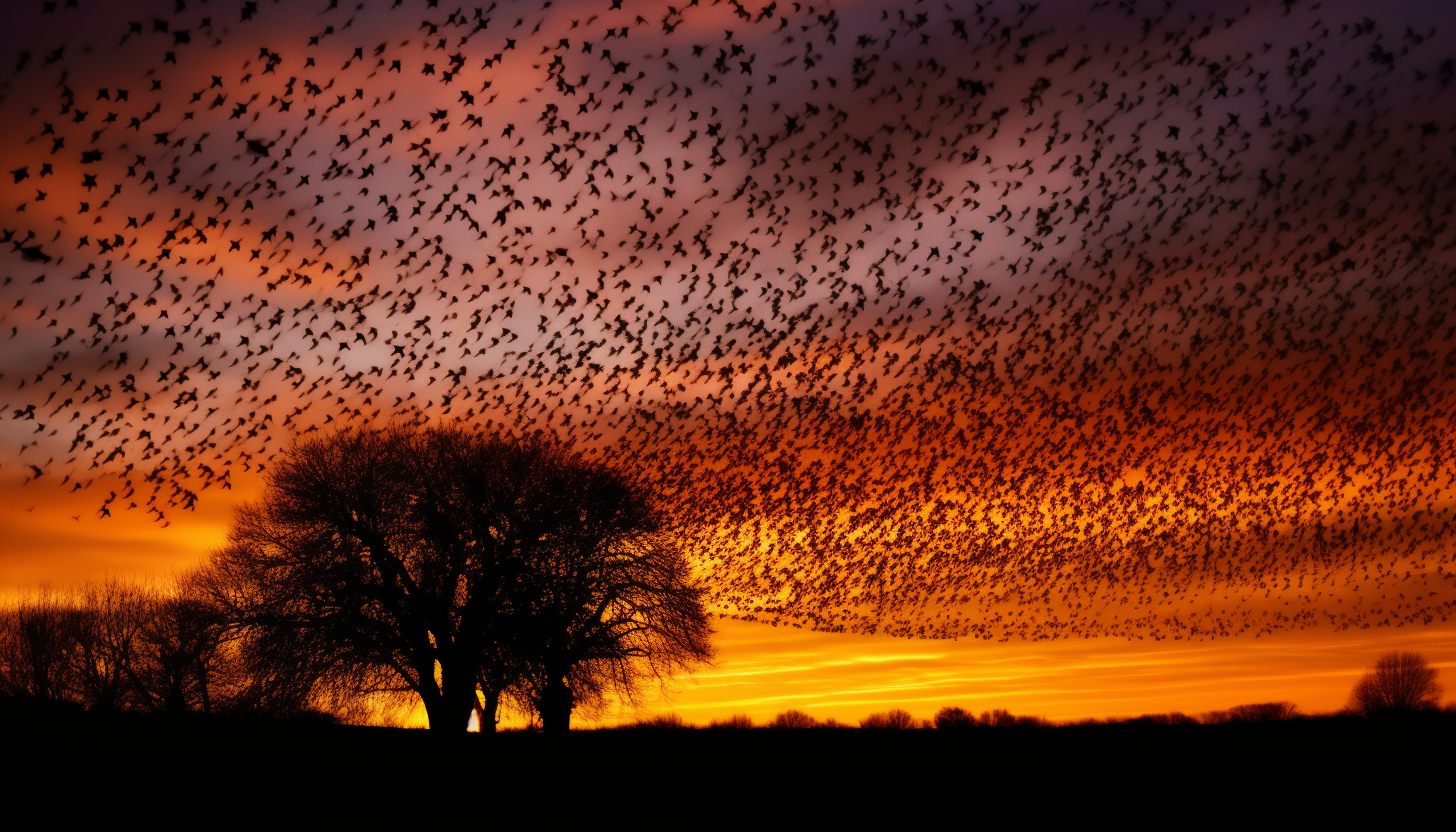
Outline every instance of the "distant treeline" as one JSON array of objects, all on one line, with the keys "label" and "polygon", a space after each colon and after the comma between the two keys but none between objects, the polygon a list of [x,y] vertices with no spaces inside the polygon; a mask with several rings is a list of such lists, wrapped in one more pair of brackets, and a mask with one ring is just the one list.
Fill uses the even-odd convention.
[{"label": "distant treeline", "polygon": [[[850,728],[875,729],[930,729],[1041,728],[1057,726],[1116,724],[1181,725],[1279,722],[1306,718],[1291,701],[1274,701],[1238,705],[1225,710],[1208,711],[1197,715],[1175,712],[1106,719],[1088,719],[1056,723],[1041,717],[1015,715],[1004,709],[984,711],[978,716],[958,706],[942,707],[931,720],[919,720],[903,708],[873,713],[859,720],[858,727],[832,718],[820,720],[798,709],[784,710],[762,725],[756,725],[749,715],[741,714],[710,722],[708,729],[749,729],[758,727],[776,729]],[[1418,653],[1399,651],[1382,655],[1374,666],[1355,685],[1346,706],[1335,715],[1369,717],[1438,712],[1456,713],[1456,701],[1441,706],[1440,698],[1444,690],[1438,681],[1438,672]],[[697,728],[671,712],[632,722],[619,727],[650,729]]]},{"label": "distant treeline", "polygon": [[[710,721],[706,729],[807,729],[836,728],[885,729],[943,729],[1042,728],[1095,725],[1203,725],[1271,722],[1334,716],[1367,716],[1350,706],[1334,714],[1304,714],[1290,701],[1239,704],[1226,710],[1215,710],[1192,715],[1181,712],[1156,713],[1130,717],[1053,721],[1039,716],[1015,715],[1004,709],[983,711],[979,716],[962,708],[952,706],[941,708],[932,719],[918,719],[903,708],[871,713],[854,724],[830,717],[820,720],[801,710],[791,709],[779,713],[767,722],[755,723],[751,716],[742,714]],[[677,713],[667,713],[639,719],[617,726],[622,729],[693,729],[702,727],[686,721]],[[1422,709],[1432,712],[1441,711],[1456,714],[1456,702],[1445,707]]]},{"label": "distant treeline", "polygon": [[261,671],[268,665],[252,654],[220,609],[185,578],[166,584],[146,585],[111,579],[68,591],[42,590],[0,606],[0,691],[7,695],[80,705],[89,711],[172,714],[255,715],[289,717],[318,714],[348,720],[366,717],[355,702],[322,702],[306,678],[286,678]]},{"label": "distant treeline", "polygon": [[[279,673],[276,658],[255,655],[256,646],[194,579],[184,578],[164,584],[147,585],[110,580],[63,592],[44,589],[0,606],[0,695],[72,705],[100,713],[132,712],[174,715],[192,713],[226,716],[309,717],[356,723],[379,721],[382,707],[409,701],[399,690],[343,691],[322,684],[302,666],[292,673]],[[818,719],[799,709],[784,710],[762,724],[743,713],[708,723],[708,729],[930,729],[1046,728],[1061,725],[1124,724],[1188,725],[1287,721],[1306,717],[1289,701],[1244,704],[1194,715],[1176,712],[1062,722],[995,709],[977,714],[957,706],[942,707],[932,719],[918,719],[903,708],[873,713],[852,724],[832,718]],[[1418,653],[1386,653],[1355,686],[1341,715],[1368,716],[1396,713],[1456,711],[1456,701],[1442,706],[1437,672]],[[619,729],[690,729],[700,727],[671,712],[619,725]]]},{"label": "distant treeline", "polygon": [[[1289,720],[1304,717],[1292,703],[1283,701],[1240,705],[1227,710],[1213,711],[1194,716],[1179,712],[1143,715],[1135,717],[1057,722],[1039,716],[1017,715],[1003,709],[987,710],[978,715],[959,707],[948,706],[940,709],[932,719],[918,719],[906,710],[898,709],[872,713],[853,724],[832,718],[817,719],[806,712],[795,709],[783,711],[765,723],[755,723],[749,715],[743,714],[711,721],[706,727],[710,729],[800,729],[823,728],[904,729],[1044,728],[1069,725],[1143,723],[1171,725]],[[641,719],[619,726],[623,728],[663,729],[700,727],[687,722],[674,712]]]}]

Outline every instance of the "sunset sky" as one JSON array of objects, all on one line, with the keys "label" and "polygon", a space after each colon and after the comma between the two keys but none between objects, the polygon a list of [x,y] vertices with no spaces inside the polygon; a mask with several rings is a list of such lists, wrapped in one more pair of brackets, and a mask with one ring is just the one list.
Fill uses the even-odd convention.
[{"label": "sunset sky", "polygon": [[268,466],[298,436],[359,424],[460,421],[521,434],[545,432],[654,486],[719,615],[718,663],[643,706],[700,722],[738,712],[765,719],[790,706],[848,721],[894,706],[927,718],[943,704],[1074,719],[1292,700],[1308,712],[1340,708],[1355,678],[1386,649],[1419,649],[1456,685],[1456,578],[1452,537],[1456,459],[1456,155],[1456,13],[1432,2],[1254,2],[1246,13],[1216,2],[736,3],[387,3],[28,1],[0,33],[0,278],[0,593],[184,571],[224,542],[233,507],[262,493]]}]

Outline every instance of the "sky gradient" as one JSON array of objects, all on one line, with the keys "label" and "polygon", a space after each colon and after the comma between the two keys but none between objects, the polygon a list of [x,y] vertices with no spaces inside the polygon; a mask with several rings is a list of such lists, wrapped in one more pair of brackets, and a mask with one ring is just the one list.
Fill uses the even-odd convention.
[{"label": "sky gradient", "polygon": [[1451,540],[1456,362],[1451,13],[1423,3],[1257,3],[1235,16],[1221,4],[991,3],[976,11],[929,3],[707,4],[613,9],[608,1],[472,6],[213,3],[27,5],[3,35],[3,230],[0,507],[0,591],[186,568],[222,542],[233,505],[259,494],[268,463],[297,436],[346,425],[457,419],[517,433],[545,432],[656,487],[724,622],[721,663],[678,699],[685,714],[802,701],[845,720],[882,694],[910,704],[943,695],[1059,717],[1214,708],[1269,697],[1329,710],[1378,650],[1424,643],[1445,667],[1456,588]]}]

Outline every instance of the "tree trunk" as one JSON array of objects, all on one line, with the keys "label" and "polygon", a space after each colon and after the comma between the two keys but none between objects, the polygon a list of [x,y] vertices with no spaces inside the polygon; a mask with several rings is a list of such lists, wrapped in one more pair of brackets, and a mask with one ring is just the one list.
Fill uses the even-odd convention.
[{"label": "tree trunk", "polygon": [[552,674],[538,704],[542,722],[543,732],[548,734],[565,733],[569,732],[570,716],[574,706],[573,695],[563,676]]},{"label": "tree trunk", "polygon": [[433,732],[447,733],[458,732],[463,732],[467,726],[463,721],[458,727],[450,717],[450,709],[446,697],[433,685],[418,691],[427,715],[428,729]]},{"label": "tree trunk", "polygon": [[170,715],[179,715],[188,711],[183,687],[184,681],[179,673],[175,671],[169,675],[168,685],[164,703],[164,711]]},{"label": "tree trunk", "polygon": [[426,710],[430,730],[446,733],[463,733],[468,730],[470,714],[477,706],[473,680],[467,685],[459,683],[452,684],[448,680],[442,685],[443,691],[432,687],[420,691],[421,700]]},{"label": "tree trunk", "polygon": [[480,709],[479,728],[480,733],[496,733],[501,692],[497,690],[484,690],[484,702]]},{"label": "tree trunk", "polygon": [[207,669],[205,662],[199,658],[197,665],[197,672],[200,691],[202,713],[211,715],[209,688],[209,681]]}]

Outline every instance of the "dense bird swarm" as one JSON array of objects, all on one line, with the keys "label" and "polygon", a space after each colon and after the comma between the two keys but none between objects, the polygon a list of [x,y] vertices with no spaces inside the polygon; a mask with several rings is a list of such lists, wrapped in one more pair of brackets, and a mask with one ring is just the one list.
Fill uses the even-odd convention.
[{"label": "dense bird swarm", "polygon": [[3,372],[4,435],[33,479],[97,494],[98,509],[167,515],[261,470],[298,434],[361,422],[460,420],[517,433],[547,432],[658,487],[722,614],[824,629],[922,636],[1199,638],[1305,627],[1422,624],[1453,614],[1452,489],[1456,482],[1456,342],[1453,36],[1417,4],[1131,2],[564,2],[544,3],[173,1],[148,5],[28,1],[4,35]]}]

